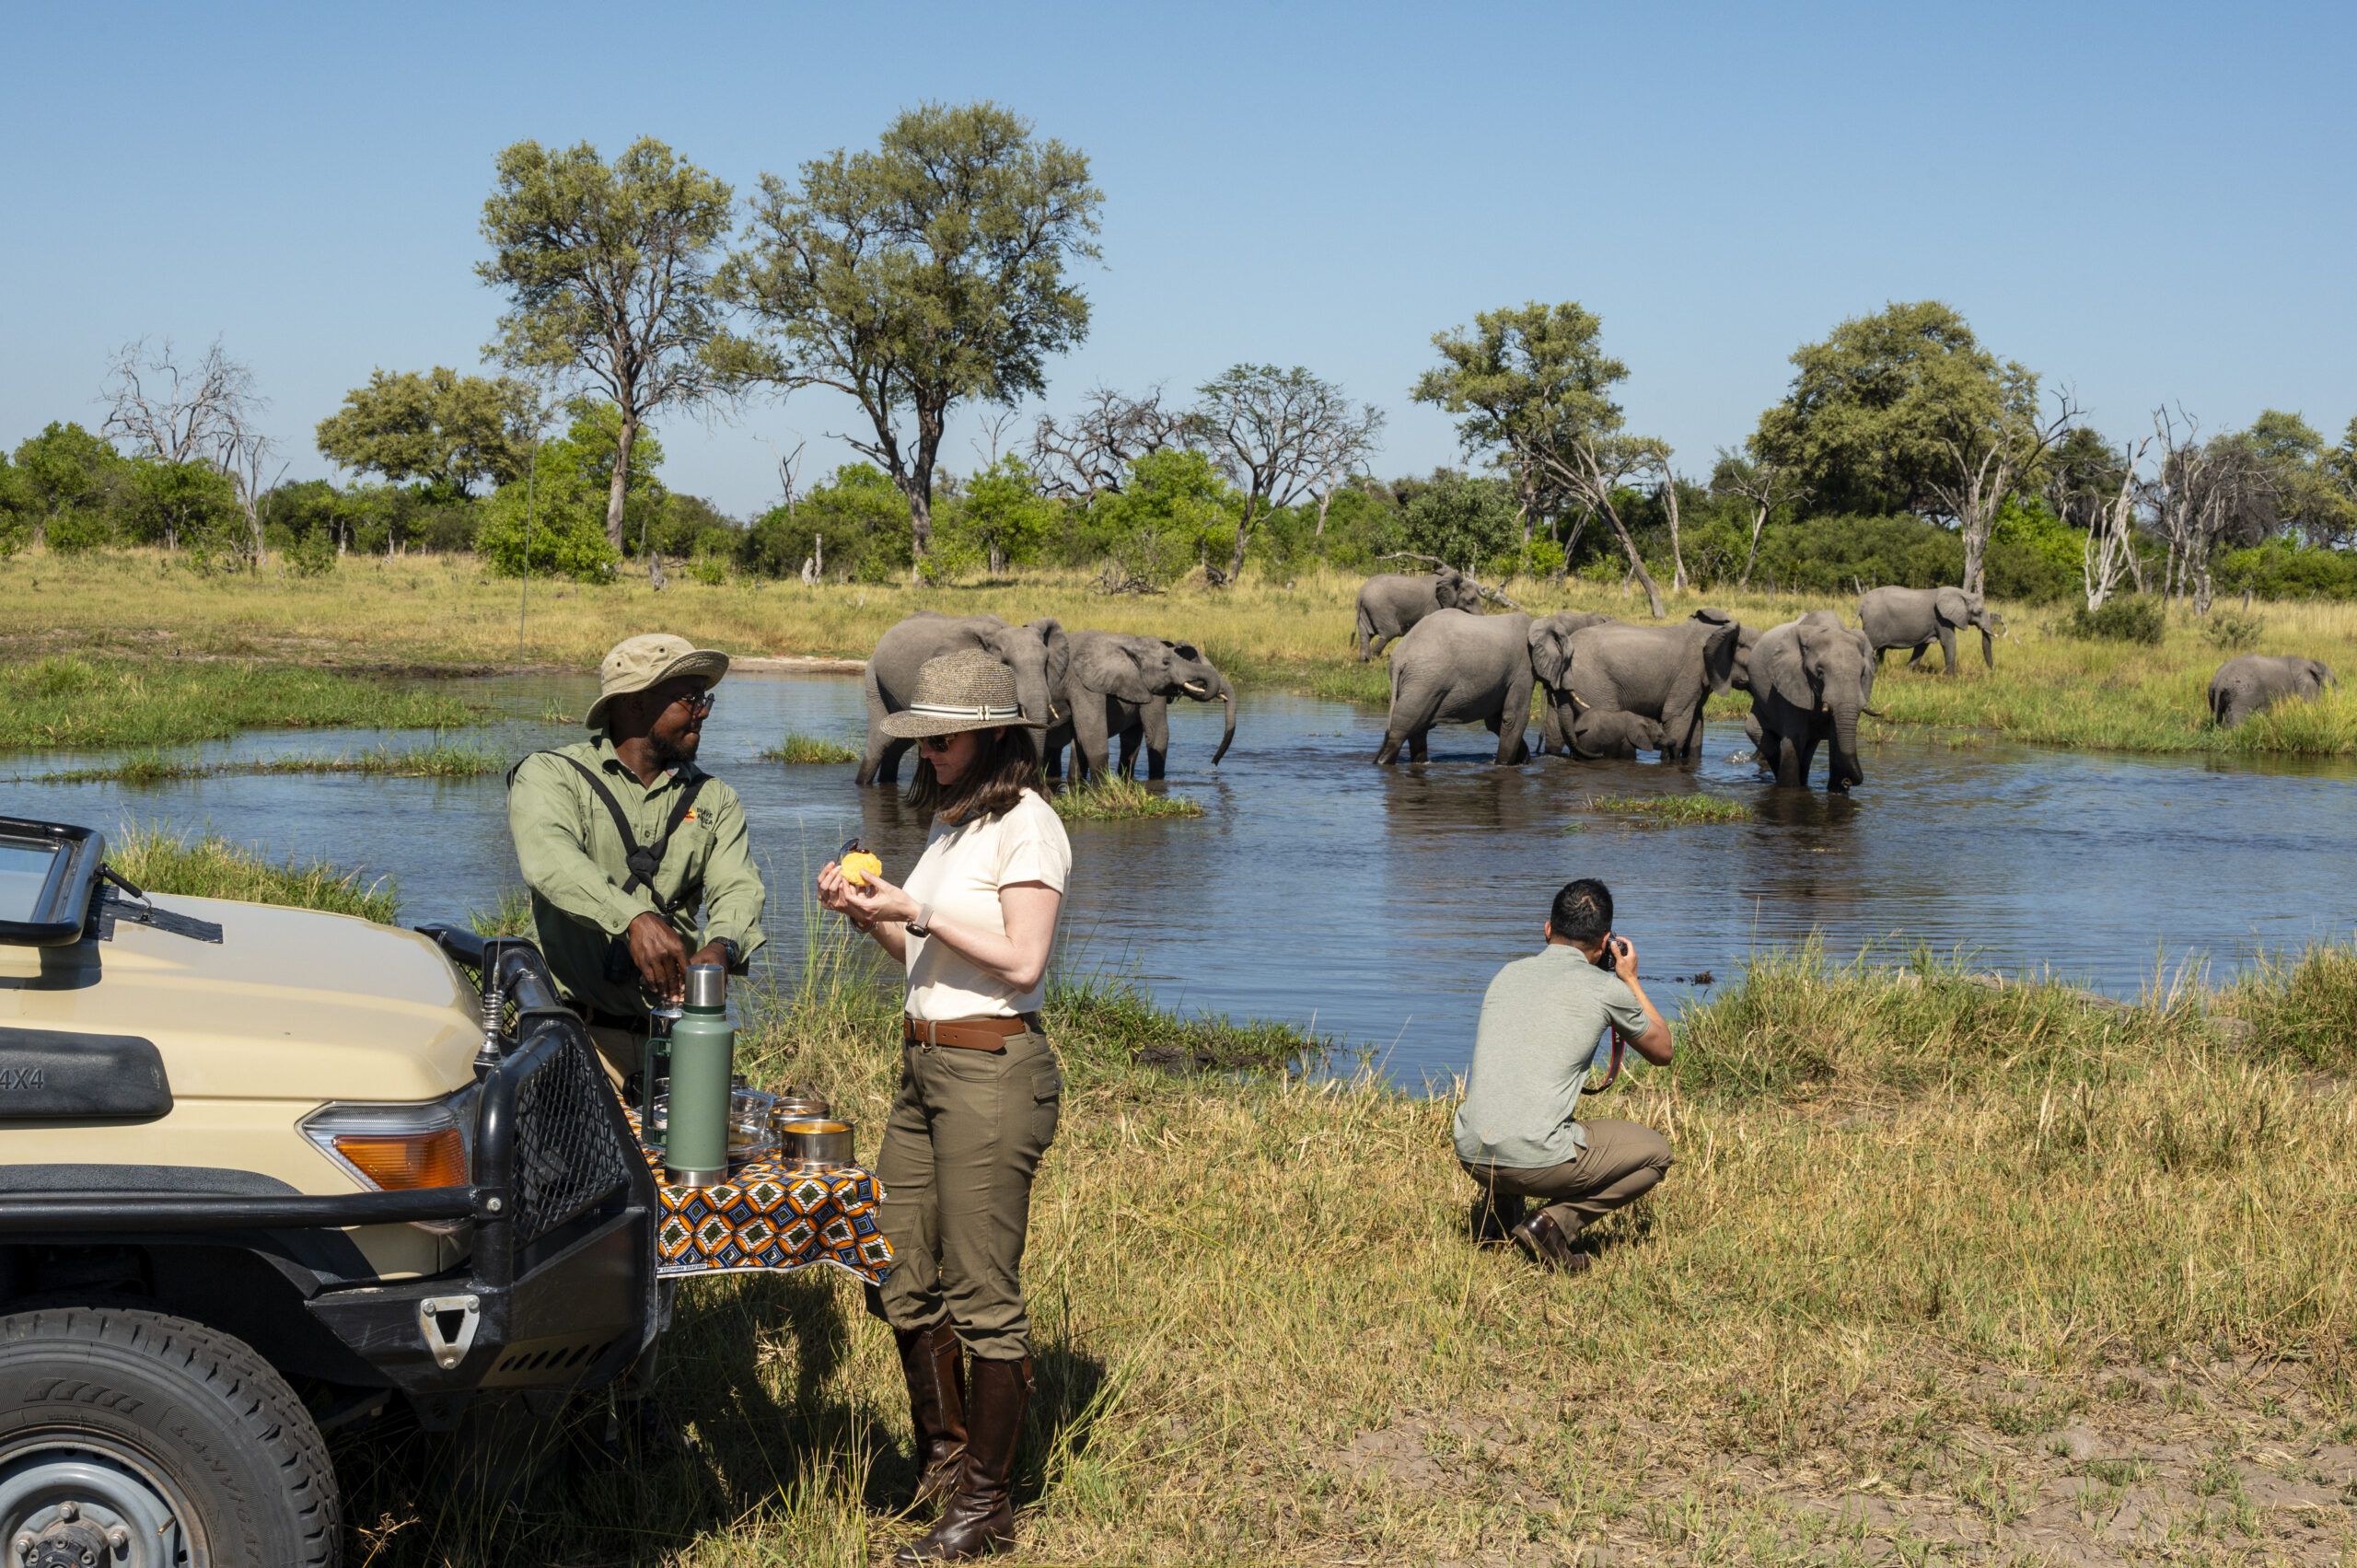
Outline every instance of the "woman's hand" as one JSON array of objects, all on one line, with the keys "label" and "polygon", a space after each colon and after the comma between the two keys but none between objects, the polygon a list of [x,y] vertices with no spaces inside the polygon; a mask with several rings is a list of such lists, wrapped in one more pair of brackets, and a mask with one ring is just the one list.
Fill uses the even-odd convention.
[{"label": "woman's hand", "polygon": [[821,907],[843,914],[863,931],[872,930],[879,921],[907,922],[919,912],[920,905],[902,889],[872,872],[865,875],[865,887],[852,885],[838,863],[830,861],[820,871],[817,884]]}]

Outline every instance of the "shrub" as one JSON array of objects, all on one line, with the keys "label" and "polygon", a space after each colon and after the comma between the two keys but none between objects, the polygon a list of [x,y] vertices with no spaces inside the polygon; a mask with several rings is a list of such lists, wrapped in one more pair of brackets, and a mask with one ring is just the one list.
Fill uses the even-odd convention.
[{"label": "shrub", "polygon": [[2111,598],[2098,610],[2089,613],[2083,605],[2074,608],[2061,628],[2067,635],[2085,639],[2131,642],[2157,645],[2163,642],[2166,628],[2165,604],[2158,596],[2123,595]]},{"label": "shrub", "polygon": [[2263,623],[2258,617],[2235,610],[2221,610],[2210,618],[2202,632],[2205,638],[2214,645],[2227,651],[2246,650],[2256,645],[2263,630]]},{"label": "shrub", "polygon": [[291,539],[283,548],[283,558],[288,570],[296,576],[308,578],[326,575],[333,572],[338,564],[338,553],[334,540],[327,530],[320,529]]},{"label": "shrub", "polygon": [[693,580],[709,587],[723,587],[727,579],[727,568],[724,560],[712,558],[703,558],[693,561],[685,570]]}]

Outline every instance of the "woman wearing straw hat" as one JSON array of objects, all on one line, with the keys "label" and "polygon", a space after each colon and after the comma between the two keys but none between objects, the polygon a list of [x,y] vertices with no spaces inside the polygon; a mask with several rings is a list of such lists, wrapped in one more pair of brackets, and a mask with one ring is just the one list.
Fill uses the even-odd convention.
[{"label": "woman wearing straw hat", "polygon": [[853,887],[831,862],[818,878],[821,904],[844,914],[907,968],[901,1077],[883,1136],[877,1173],[887,1189],[882,1225],[899,1260],[869,1306],[893,1328],[909,1388],[923,1501],[948,1498],[936,1527],[897,1554],[896,1562],[958,1562],[1003,1551],[1014,1539],[1011,1491],[1016,1451],[1032,1381],[1028,1315],[1019,1275],[1033,1173],[1057,1129],[1062,1079],[1038,1014],[1072,853],[1060,819],[1045,799],[1032,722],[1022,715],[1013,672],[993,654],[971,648],[933,658],[920,668],[911,706],[882,720],[886,733],[920,743],[909,805],[934,819],[926,849],[902,888],[873,876]]}]

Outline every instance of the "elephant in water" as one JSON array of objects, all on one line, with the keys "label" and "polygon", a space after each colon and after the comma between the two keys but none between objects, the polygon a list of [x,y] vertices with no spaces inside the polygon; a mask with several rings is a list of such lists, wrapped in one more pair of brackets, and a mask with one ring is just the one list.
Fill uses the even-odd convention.
[{"label": "elephant in water", "polygon": [[1070,657],[1057,698],[1062,717],[1045,737],[1045,758],[1051,775],[1061,774],[1062,750],[1069,744],[1074,750],[1074,774],[1108,773],[1110,737],[1121,738],[1120,772],[1133,777],[1138,746],[1144,740],[1149,779],[1163,778],[1168,745],[1167,703],[1181,694],[1198,702],[1221,701],[1225,706],[1225,731],[1212,760],[1216,766],[1233,742],[1236,722],[1234,690],[1227,679],[1191,645],[1137,635],[1086,631],[1070,634]]},{"label": "elephant in water", "polygon": [[1839,793],[1864,781],[1857,743],[1857,719],[1869,709],[1875,668],[1875,653],[1865,632],[1844,628],[1833,611],[1817,610],[1767,631],[1757,642],[1750,663],[1754,706],[1752,722],[1746,726],[1759,747],[1759,765],[1784,785],[1805,787],[1817,745],[1831,742],[1827,788]]},{"label": "elephant in water", "polygon": [[1532,668],[1545,687],[1561,732],[1569,733],[1568,709],[1616,708],[1657,721],[1664,757],[1698,757],[1708,697],[1727,692],[1733,679],[1742,627],[1722,611],[1706,609],[1686,621],[1664,626],[1642,626],[1608,621],[1578,629],[1566,637],[1532,645]]},{"label": "elephant in water", "polygon": [[1539,754],[1575,755],[1567,740],[1567,727],[1572,718],[1567,692],[1558,694],[1555,675],[1567,664],[1567,640],[1575,633],[1592,625],[1617,623],[1614,617],[1599,613],[1566,610],[1533,621],[1527,637],[1534,672],[1548,692],[1541,705]]},{"label": "elephant in water", "polygon": [[1531,618],[1519,612],[1488,617],[1452,608],[1426,616],[1401,639],[1391,658],[1390,704],[1386,737],[1373,761],[1392,763],[1405,743],[1411,761],[1425,761],[1427,731],[1435,724],[1482,722],[1499,739],[1495,761],[1507,766],[1526,761],[1529,755],[1525,737],[1534,678],[1527,643]]},{"label": "elephant in water", "polygon": [[1589,707],[1580,711],[1572,721],[1568,739],[1568,754],[1584,761],[1634,758],[1640,751],[1657,751],[1662,748],[1663,727],[1653,719],[1623,710]]},{"label": "elephant in water", "polygon": [[2217,728],[2232,728],[2282,699],[2315,700],[2328,687],[2337,687],[2337,680],[2328,667],[2314,659],[2285,656],[2244,655],[2227,661],[2218,669],[2208,688],[2208,705]]},{"label": "elephant in water", "polygon": [[1353,645],[1356,658],[1363,663],[1380,654],[1387,642],[1401,637],[1425,617],[1444,608],[1480,613],[1482,602],[1478,585],[1453,567],[1443,566],[1434,574],[1421,575],[1385,574],[1369,578],[1357,596]]},{"label": "elephant in water", "polygon": [[1944,652],[1945,675],[1957,673],[1956,633],[1967,626],[1980,630],[1985,667],[1993,669],[1993,633],[1995,622],[1981,595],[1953,587],[1924,589],[1887,587],[1866,591],[1857,605],[1861,627],[1869,638],[1878,665],[1885,650],[1904,647],[1911,649],[1909,668],[1922,663],[1934,637]]},{"label": "elephant in water", "polygon": [[1058,621],[1044,618],[1014,627],[996,615],[953,617],[923,610],[887,630],[865,665],[865,681],[868,728],[865,752],[854,778],[861,787],[880,780],[888,786],[897,784],[900,758],[914,742],[888,737],[882,729],[882,718],[909,705],[920,666],[934,656],[967,648],[984,647],[1001,658],[1015,672],[1018,700],[1026,716],[1043,724],[1054,721],[1053,696],[1064,680],[1070,644]]}]

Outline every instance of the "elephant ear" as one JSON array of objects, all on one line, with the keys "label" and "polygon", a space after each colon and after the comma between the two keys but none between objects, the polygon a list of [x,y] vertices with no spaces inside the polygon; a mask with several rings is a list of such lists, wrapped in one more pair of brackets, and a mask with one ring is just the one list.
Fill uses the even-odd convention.
[{"label": "elephant ear", "polygon": [[1085,656],[1074,660],[1081,682],[1089,689],[1138,706],[1151,703],[1155,695],[1149,672],[1144,667],[1145,650],[1109,637],[1093,640]]},{"label": "elephant ear", "polygon": [[1970,624],[1973,611],[1969,598],[1960,587],[1942,587],[1935,590],[1934,602],[1935,614],[1941,623],[1952,629],[1961,628]]},{"label": "elephant ear", "polygon": [[1803,663],[1803,628],[1800,622],[1787,622],[1765,633],[1755,647],[1751,659],[1752,683],[1755,703],[1761,694],[1773,691],[1793,702],[1811,690]]},{"label": "elephant ear", "polygon": [[1729,620],[1720,622],[1703,622],[1712,628],[1703,645],[1703,663],[1707,684],[1713,694],[1725,695],[1731,688],[1739,644],[1741,628],[1735,621]]},{"label": "elephant ear", "polygon": [[1566,685],[1572,661],[1567,634],[1546,619],[1533,622],[1527,634],[1527,643],[1534,673],[1545,686],[1559,690]]},{"label": "elephant ear", "polygon": [[1056,619],[1041,618],[1027,623],[1026,630],[1038,635],[1045,645],[1047,684],[1051,696],[1062,690],[1069,675],[1071,652],[1069,637]]},{"label": "elephant ear", "polygon": [[1703,607],[1692,611],[1691,620],[1713,625],[1732,624],[1736,619],[1727,612],[1713,607]]}]

